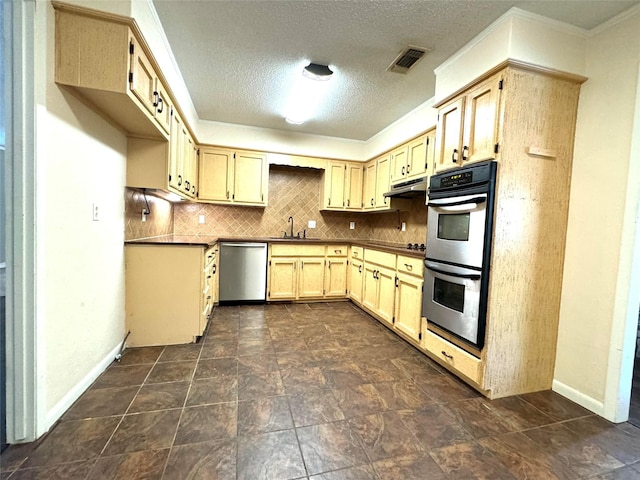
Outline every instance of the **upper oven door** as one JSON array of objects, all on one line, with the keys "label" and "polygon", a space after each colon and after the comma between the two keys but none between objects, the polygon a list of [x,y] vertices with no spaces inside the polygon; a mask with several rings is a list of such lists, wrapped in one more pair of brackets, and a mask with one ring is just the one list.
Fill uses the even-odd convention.
[{"label": "upper oven door", "polygon": [[428,208],[426,249],[426,257],[434,260],[450,262],[455,264],[482,268],[487,210],[487,193],[433,199],[429,199]]}]

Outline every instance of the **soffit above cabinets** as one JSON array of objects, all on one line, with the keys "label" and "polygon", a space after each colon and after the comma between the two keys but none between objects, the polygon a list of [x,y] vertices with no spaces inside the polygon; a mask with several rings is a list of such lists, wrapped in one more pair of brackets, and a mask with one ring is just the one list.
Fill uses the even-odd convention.
[{"label": "soffit above cabinets", "polygon": [[[153,0],[156,9],[200,119],[365,141],[434,96],[435,77],[433,70],[508,10],[515,7],[589,30],[636,4],[638,0],[626,1],[575,0],[571,1],[457,0],[356,0],[352,1],[294,0],[193,1]],[[329,95],[321,104],[315,118],[301,125],[288,125],[283,118],[283,110],[294,80],[305,60],[335,66],[335,73],[329,82]],[[413,44],[430,50],[407,74],[400,75],[386,69],[401,51]]]}]

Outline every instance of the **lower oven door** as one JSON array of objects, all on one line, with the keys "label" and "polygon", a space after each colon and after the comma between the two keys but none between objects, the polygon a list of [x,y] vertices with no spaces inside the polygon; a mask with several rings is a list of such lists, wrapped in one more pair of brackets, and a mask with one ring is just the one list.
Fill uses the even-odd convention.
[{"label": "lower oven door", "polygon": [[481,271],[432,261],[426,259],[422,315],[430,322],[449,332],[479,349],[483,348],[484,338],[484,325],[479,325],[480,312]]}]

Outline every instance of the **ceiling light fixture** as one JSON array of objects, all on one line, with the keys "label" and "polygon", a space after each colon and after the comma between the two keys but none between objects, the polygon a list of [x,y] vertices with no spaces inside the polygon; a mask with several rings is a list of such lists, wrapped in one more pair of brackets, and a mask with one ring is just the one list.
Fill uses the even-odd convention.
[{"label": "ceiling light fixture", "polygon": [[312,62],[302,69],[302,75],[296,79],[288,101],[284,116],[287,123],[299,125],[313,117],[328,89],[327,81],[329,80],[334,72],[326,65],[317,64]]}]

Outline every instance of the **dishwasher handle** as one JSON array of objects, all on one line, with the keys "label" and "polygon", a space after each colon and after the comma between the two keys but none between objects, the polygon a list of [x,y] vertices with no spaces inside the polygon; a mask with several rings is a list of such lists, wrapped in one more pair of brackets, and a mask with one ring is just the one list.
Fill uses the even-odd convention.
[{"label": "dishwasher handle", "polygon": [[252,248],[267,248],[267,244],[265,243],[229,243],[223,242],[220,246],[227,247]]}]

